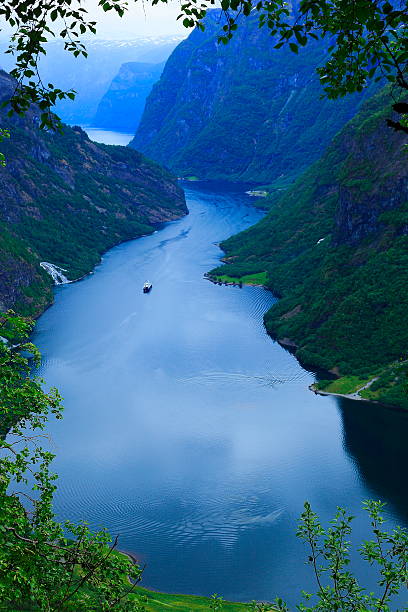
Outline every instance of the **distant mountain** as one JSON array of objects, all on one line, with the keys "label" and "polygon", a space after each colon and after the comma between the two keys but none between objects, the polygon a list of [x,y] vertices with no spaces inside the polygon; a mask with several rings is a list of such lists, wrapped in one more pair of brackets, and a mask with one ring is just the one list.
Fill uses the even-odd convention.
[{"label": "distant mountain", "polygon": [[226,45],[216,43],[221,27],[219,10],[208,12],[205,31],[194,30],[187,39],[180,43],[168,59],[159,82],[154,86],[135,137],[131,145],[168,167],[181,176],[195,176],[199,178],[265,183],[293,178],[319,157],[336,133],[355,113],[364,99],[363,95],[349,96],[336,102],[321,98],[322,90],[315,69],[326,56],[326,42],[309,43],[297,56],[285,47],[279,50],[274,49],[275,41],[267,28],[259,29],[256,18],[243,18],[231,42]]},{"label": "distant mountain", "polygon": [[324,156],[305,173],[297,181],[271,209],[270,213],[260,222],[248,230],[222,243],[228,264],[213,271],[214,277],[225,274],[235,277],[262,272],[267,272],[267,286],[281,298],[264,317],[267,330],[292,350],[304,363],[327,370],[344,377],[332,389],[342,393],[377,377],[364,393],[365,397],[408,408],[408,291],[408,192],[407,135],[395,132],[386,126],[385,119],[392,115],[389,91],[384,91],[370,100],[361,111],[334,139]]},{"label": "distant mountain", "polygon": [[[76,58],[64,51],[62,42],[49,43],[47,54],[41,61],[41,73],[45,82],[51,82],[65,89],[73,88],[78,92],[75,101],[66,100],[57,104],[56,111],[65,123],[87,125],[91,123],[96,113],[99,102],[108,89],[123,63],[136,61],[140,62],[159,63],[165,61],[178,43],[182,40],[182,36],[162,36],[160,37],[142,37],[131,40],[104,40],[91,38],[85,41],[88,52],[88,58]],[[13,67],[12,57],[3,53],[0,67],[7,71]],[[3,52],[6,47],[4,43],[0,45],[0,51]]]},{"label": "distant mountain", "polygon": [[144,110],[146,98],[150,93],[153,85],[159,79],[165,63],[156,64],[133,62],[122,64],[118,73],[113,80],[108,90],[103,97],[98,106],[92,125],[103,128],[131,133],[135,132]]},{"label": "distant mountain", "polygon": [[[64,134],[39,131],[39,114],[34,107],[23,117],[7,118],[2,110],[1,125],[10,129],[11,138],[1,143],[0,148],[6,155],[7,166],[0,169],[0,311],[12,307],[21,313],[37,315],[52,301],[51,278],[40,265],[42,261],[59,267],[68,279],[76,279],[91,271],[103,252],[119,242],[152,232],[157,223],[178,218],[187,213],[184,195],[173,176],[137,152],[125,147],[103,145],[92,142],[81,129],[64,126]],[[0,102],[10,96],[14,86],[13,80],[5,72],[0,72]]]}]

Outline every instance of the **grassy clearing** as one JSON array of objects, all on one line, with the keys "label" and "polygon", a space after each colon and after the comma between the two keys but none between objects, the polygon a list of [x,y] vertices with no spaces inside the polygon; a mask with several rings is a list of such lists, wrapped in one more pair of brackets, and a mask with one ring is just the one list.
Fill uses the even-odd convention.
[{"label": "grassy clearing", "polygon": [[358,392],[358,396],[366,400],[379,402],[390,407],[394,406],[408,410],[408,360],[393,363],[381,370],[378,369],[375,373],[365,377],[353,375],[344,376],[336,380],[320,380],[312,385],[312,389],[330,393],[348,395]]},{"label": "grassy clearing", "polygon": [[[160,593],[148,590],[141,587],[137,587],[132,595],[127,596],[129,601],[137,601],[144,606],[147,612],[164,612],[168,611],[183,612],[211,612],[211,598],[188,595]],[[248,612],[249,604],[223,601],[221,611],[224,612]],[[28,606],[27,607],[11,608],[0,608],[6,612],[32,612],[40,608]],[[273,612],[274,608],[270,608],[270,612]]]},{"label": "grassy clearing", "polygon": [[227,275],[217,275],[212,278],[224,283],[238,283],[242,282],[242,284],[247,285],[265,285],[267,281],[267,272],[260,272],[258,273],[245,275],[241,277],[234,277]]},{"label": "grassy clearing", "polygon": [[327,392],[332,393],[349,394],[354,393],[366,384],[371,378],[361,378],[358,376],[352,375],[344,376],[338,379],[331,381],[321,381],[322,384],[318,384],[318,388]]},{"label": "grassy clearing", "polygon": [[[161,612],[174,610],[178,612],[195,612],[204,611],[208,612],[210,609],[210,598],[188,595],[172,594],[153,592],[138,586],[137,591],[137,596],[141,596],[146,600],[144,604],[148,612]],[[224,601],[222,607],[222,612],[248,612],[248,604],[230,602]]]}]

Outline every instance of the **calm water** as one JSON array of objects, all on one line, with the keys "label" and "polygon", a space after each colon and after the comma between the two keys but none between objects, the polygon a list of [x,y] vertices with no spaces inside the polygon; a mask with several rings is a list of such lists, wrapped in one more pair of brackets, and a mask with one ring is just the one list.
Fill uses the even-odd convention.
[{"label": "calm water", "polygon": [[84,131],[86,132],[90,139],[96,142],[107,144],[127,146],[135,134],[130,133],[111,131],[103,128],[83,127]]},{"label": "calm water", "polygon": [[[93,526],[104,525],[120,537],[120,547],[136,554],[146,565],[143,584],[164,591],[210,594],[216,592],[235,600],[270,599],[279,593],[293,603],[297,592],[310,586],[310,569],[304,565],[306,550],[295,538],[296,523],[305,499],[309,499],[325,521],[334,513],[336,504],[345,504],[356,517],[356,540],[366,534],[360,511],[361,500],[370,497],[386,499],[391,523],[407,523],[406,482],[408,422],[406,416],[369,405],[316,396],[307,389],[315,376],[301,367],[294,357],[266,336],[261,317],[275,298],[262,288],[217,287],[202,277],[222,256],[216,242],[254,223],[261,215],[244,195],[188,188],[187,194],[190,215],[145,238],[118,246],[107,253],[93,275],[78,283],[57,288],[55,304],[39,319],[34,339],[44,352],[41,374],[59,388],[65,400],[65,419],[50,426],[60,480],[55,509],[61,518],[88,519]],[[147,278],[154,284],[150,294],[144,295],[140,289]],[[357,572],[365,576],[364,568],[356,561]]]}]

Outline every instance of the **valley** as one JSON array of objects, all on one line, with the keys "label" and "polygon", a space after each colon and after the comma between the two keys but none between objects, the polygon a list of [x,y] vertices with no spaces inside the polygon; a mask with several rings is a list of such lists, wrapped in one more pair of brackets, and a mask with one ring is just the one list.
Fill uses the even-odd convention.
[{"label": "valley", "polygon": [[[315,373],[302,368],[296,358],[267,336],[262,316],[276,301],[271,292],[259,287],[228,287],[215,285],[204,278],[204,273],[216,265],[222,253],[216,242],[253,224],[263,216],[239,190],[185,185],[189,216],[163,226],[157,233],[118,246],[106,253],[94,273],[78,283],[56,287],[54,305],[39,318],[33,338],[44,354],[39,373],[64,396],[65,414],[63,422],[50,422],[47,431],[57,452],[55,468],[60,478],[54,504],[58,517],[79,521],[86,517],[94,528],[103,524],[113,533],[120,533],[120,549],[134,553],[144,566],[143,586],[161,591],[209,596],[216,592],[233,601],[270,600],[279,594],[292,605],[299,599],[299,587],[312,588],[312,577],[304,561],[304,546],[293,536],[304,499],[309,499],[324,521],[333,514],[333,498],[357,516],[355,539],[364,537],[366,526],[362,518],[361,500],[371,496],[388,502],[387,515],[392,525],[407,522],[405,489],[401,485],[399,466],[406,463],[407,416],[374,405],[315,395],[307,387],[317,379]],[[141,289],[146,278],[154,284],[151,292],[144,295]],[[365,571],[360,559],[354,556],[355,571]]]},{"label": "valley", "polygon": [[[408,16],[388,4],[356,3],[350,15],[348,3],[311,3],[311,22],[301,27],[303,3],[244,6],[236,14],[222,7],[205,11],[182,4],[183,33],[133,37],[130,20],[124,23],[130,38],[103,38],[80,20],[102,10],[105,28],[112,14],[128,17],[120,1],[75,10],[72,3],[57,3],[48,26],[38,25],[51,36],[64,13],[68,27],[28,61],[19,84],[0,69],[0,102],[6,102],[22,86],[28,109],[12,114],[0,107],[0,490],[0,608],[8,612],[165,611],[287,612],[292,609],[351,612],[407,611],[408,492],[403,480],[408,458],[408,155],[407,53],[398,47]],[[3,69],[29,58],[38,41],[35,13],[29,13],[30,28],[14,39],[27,56],[3,55]],[[57,93],[52,107],[54,84],[21,85],[39,75],[62,86],[78,88],[74,102]],[[39,128],[43,110],[56,110],[65,122],[60,131]],[[386,37],[374,38],[395,23],[391,57]],[[74,37],[87,32],[88,58]],[[311,592],[310,607],[301,607],[302,591]],[[360,29],[344,47],[350,23]],[[375,37],[361,50],[367,31]],[[274,26],[272,16],[289,19]],[[164,12],[158,32],[166,32]]]}]

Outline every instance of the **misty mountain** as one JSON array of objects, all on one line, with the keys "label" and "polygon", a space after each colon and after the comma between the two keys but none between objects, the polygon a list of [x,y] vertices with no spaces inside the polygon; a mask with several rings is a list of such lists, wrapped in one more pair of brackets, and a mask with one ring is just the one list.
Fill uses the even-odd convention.
[{"label": "misty mountain", "polygon": [[103,128],[131,133],[135,132],[144,110],[146,98],[150,93],[153,85],[159,79],[165,63],[156,64],[133,62],[122,64],[118,73],[113,80],[108,90],[103,97],[98,106],[92,125]]},{"label": "misty mountain", "polygon": [[[159,63],[164,62],[183,37],[174,35],[157,37],[141,37],[130,40],[113,40],[91,39],[85,41],[89,57],[75,57],[64,51],[62,42],[52,42],[47,45],[48,53],[40,62],[40,69],[42,77],[45,82],[51,82],[63,89],[74,89],[78,92],[75,101],[66,100],[57,104],[56,111],[65,123],[86,125],[91,123],[97,110],[98,104],[108,89],[123,63],[136,61],[143,62]],[[0,66],[8,72],[14,65],[12,56],[4,54],[6,43],[2,43],[0,49],[3,53],[2,60]]]}]

